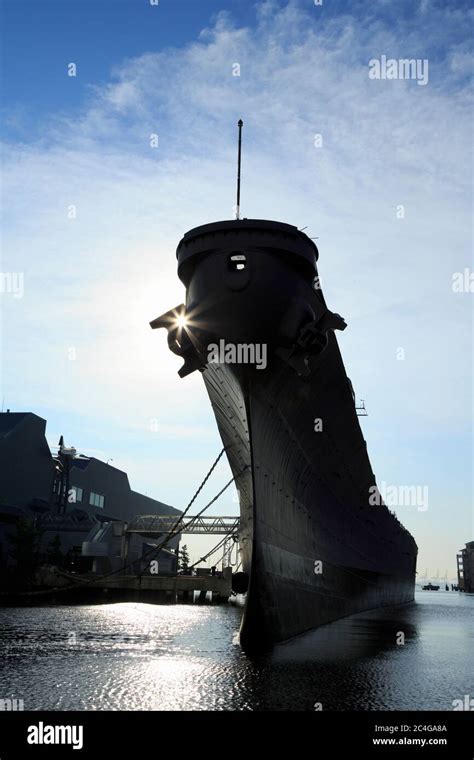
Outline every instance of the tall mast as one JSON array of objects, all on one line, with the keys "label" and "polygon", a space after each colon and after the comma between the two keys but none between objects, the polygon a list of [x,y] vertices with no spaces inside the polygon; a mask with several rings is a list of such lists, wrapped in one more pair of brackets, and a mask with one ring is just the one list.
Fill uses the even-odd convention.
[{"label": "tall mast", "polygon": [[239,220],[240,218],[240,198],[241,176],[241,153],[242,137],[242,133],[243,121],[240,119],[238,123],[239,134],[238,139],[238,161],[237,184],[237,192],[236,215],[236,219]]}]

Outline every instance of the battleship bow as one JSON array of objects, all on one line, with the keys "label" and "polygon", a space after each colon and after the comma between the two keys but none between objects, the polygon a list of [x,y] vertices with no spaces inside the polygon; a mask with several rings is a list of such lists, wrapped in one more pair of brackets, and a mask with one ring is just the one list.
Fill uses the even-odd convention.
[{"label": "battleship bow", "polygon": [[[152,322],[152,327],[166,327],[170,349],[185,360],[179,376],[201,370],[232,472],[238,484],[241,517],[239,541],[243,575],[238,579],[248,592],[239,636],[246,652],[258,651],[311,628],[365,609],[408,602],[413,600],[417,549],[413,538],[383,503],[373,506],[368,497],[376,483],[357,416],[353,391],[339,352],[335,332],[346,328],[344,319],[326,307],[317,271],[318,249],[312,240],[294,226],[273,221],[240,219],[204,225],[185,234],[177,249],[178,274],[186,288],[186,301]],[[215,346],[225,346],[216,361]]]}]

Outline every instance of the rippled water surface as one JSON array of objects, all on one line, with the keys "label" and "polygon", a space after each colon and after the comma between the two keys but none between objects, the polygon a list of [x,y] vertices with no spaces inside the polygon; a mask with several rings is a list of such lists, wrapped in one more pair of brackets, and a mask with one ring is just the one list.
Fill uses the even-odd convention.
[{"label": "rippled water surface", "polygon": [[356,615],[326,626],[276,647],[270,655],[252,660],[242,653],[236,639],[242,609],[232,606],[117,604],[98,606],[0,609],[0,698],[24,699],[24,709],[71,710],[313,710],[316,702],[325,710],[452,710],[452,700],[474,695],[472,656],[474,649],[474,596],[449,592],[419,592],[412,605]]}]

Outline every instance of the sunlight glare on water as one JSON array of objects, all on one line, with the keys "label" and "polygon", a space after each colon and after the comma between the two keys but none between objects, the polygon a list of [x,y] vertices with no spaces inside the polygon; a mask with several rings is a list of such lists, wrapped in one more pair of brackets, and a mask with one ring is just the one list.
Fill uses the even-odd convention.
[{"label": "sunlight glare on water", "polygon": [[[231,605],[159,605],[124,603],[106,605],[0,609],[0,698],[23,698],[27,710],[313,710],[318,701],[325,710],[452,710],[452,701],[474,693],[471,658],[474,641],[474,596],[440,591],[435,593],[417,592],[417,602],[403,607],[361,613],[320,628],[275,647],[272,653],[252,660],[241,652],[237,636],[242,609]],[[404,646],[396,645],[398,632],[404,632]]]}]

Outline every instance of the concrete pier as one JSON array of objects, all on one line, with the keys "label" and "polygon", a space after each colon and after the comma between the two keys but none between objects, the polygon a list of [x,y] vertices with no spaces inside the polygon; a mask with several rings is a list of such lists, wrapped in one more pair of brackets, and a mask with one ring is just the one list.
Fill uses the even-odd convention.
[{"label": "concrete pier", "polygon": [[232,592],[232,573],[230,568],[226,568],[221,576],[160,576],[144,575],[140,577],[134,576],[123,576],[119,575],[99,580],[88,585],[96,588],[107,589],[111,591],[136,591],[146,593],[164,593],[167,601],[171,603],[193,601],[193,592],[199,591],[200,599],[204,600],[207,592],[211,592],[213,597],[217,596],[222,601],[227,601]]},{"label": "concrete pier", "polygon": [[72,603],[139,601],[161,604],[190,603],[207,603],[209,595],[213,604],[227,602],[232,592],[232,571],[230,566],[218,575],[175,576],[145,575],[112,575],[108,577],[98,577],[69,574],[52,567],[43,567],[37,577],[38,589],[25,593],[0,594],[0,605],[13,604]]}]

